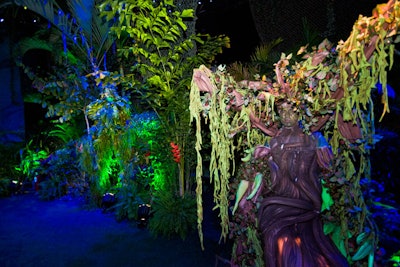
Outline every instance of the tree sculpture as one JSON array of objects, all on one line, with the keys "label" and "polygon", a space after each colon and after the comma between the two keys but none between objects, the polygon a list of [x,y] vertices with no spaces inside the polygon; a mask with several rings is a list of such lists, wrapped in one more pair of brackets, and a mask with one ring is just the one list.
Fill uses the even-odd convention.
[{"label": "tree sculpture", "polygon": [[[194,70],[190,100],[191,118],[196,121],[197,133],[197,172],[198,230],[202,242],[202,212],[201,197],[202,193],[201,120],[205,119],[211,133],[211,149],[210,172],[214,187],[215,208],[219,209],[222,229],[221,239],[225,239],[230,232],[236,240],[232,257],[232,264],[244,266],[293,266],[301,260],[306,265],[309,251],[302,246],[302,242],[317,242],[321,238],[319,222],[323,223],[323,231],[336,245],[335,249],[323,242],[317,257],[318,264],[336,266],[341,260],[340,253],[354,266],[368,265],[372,266],[378,238],[374,223],[369,217],[360,186],[360,179],[370,176],[369,153],[376,141],[374,134],[374,113],[373,92],[379,82],[383,85],[382,99],[383,107],[382,118],[389,109],[386,85],[386,71],[393,65],[393,55],[400,22],[400,4],[397,0],[376,6],[371,17],[360,16],[355,23],[349,38],[335,46],[326,40],[309,52],[307,46],[301,48],[297,54],[303,57],[292,64],[292,55],[282,54],[281,58],[275,65],[275,77],[268,79],[236,82],[221,66],[214,72],[202,65]],[[291,197],[299,200],[288,200],[293,206],[307,206],[313,216],[309,220],[317,219],[312,227],[284,220],[292,230],[310,231],[319,236],[314,240],[305,237],[288,234],[281,235],[280,228],[271,228],[276,215],[265,203],[276,201],[272,197],[286,197],[292,191]],[[282,130],[278,130],[283,116],[275,111],[277,107],[288,107],[300,124],[293,136]],[[291,248],[302,249],[302,255],[287,253],[285,241],[292,242]],[[244,151],[248,153],[235,176],[237,156]],[[230,218],[230,201],[237,195],[232,222]],[[273,233],[277,236],[268,247],[269,236],[261,238],[261,234]],[[297,151],[279,155],[287,145]],[[276,253],[265,257],[266,249],[270,252],[272,246]],[[317,151],[316,156],[309,155],[309,150]],[[325,148],[332,149],[333,158]],[[300,178],[305,178],[309,181],[305,184]],[[293,254],[303,258],[292,259]],[[293,218],[302,216],[294,212]],[[289,180],[281,188],[284,179]],[[262,217],[265,212],[270,218]],[[298,151],[300,158],[294,158]],[[310,194],[310,186],[315,187]]]}]

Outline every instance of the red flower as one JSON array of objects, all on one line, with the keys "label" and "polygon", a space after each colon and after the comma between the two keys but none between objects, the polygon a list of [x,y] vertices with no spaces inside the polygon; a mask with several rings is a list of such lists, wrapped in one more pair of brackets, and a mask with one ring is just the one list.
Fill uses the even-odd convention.
[{"label": "red flower", "polygon": [[170,142],[170,147],[171,145],[172,151],[171,149],[174,159],[175,162],[178,163],[180,162],[180,157],[181,159],[180,153],[179,146],[176,144],[172,142]]}]

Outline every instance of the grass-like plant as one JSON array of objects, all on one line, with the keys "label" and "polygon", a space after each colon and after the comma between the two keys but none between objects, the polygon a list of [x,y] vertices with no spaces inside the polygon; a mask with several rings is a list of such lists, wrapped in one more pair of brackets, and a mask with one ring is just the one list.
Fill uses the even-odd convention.
[{"label": "grass-like plant", "polygon": [[194,196],[188,194],[183,197],[177,196],[169,192],[159,192],[154,200],[152,207],[152,216],[149,223],[149,231],[155,236],[164,236],[168,238],[175,236],[179,236],[184,240],[192,230],[196,228],[197,215],[196,210],[196,200]]}]

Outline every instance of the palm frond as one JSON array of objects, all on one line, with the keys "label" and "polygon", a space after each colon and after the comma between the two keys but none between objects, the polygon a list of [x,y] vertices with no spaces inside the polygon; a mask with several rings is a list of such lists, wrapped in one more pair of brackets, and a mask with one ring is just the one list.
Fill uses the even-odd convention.
[{"label": "palm frond", "polygon": [[104,22],[101,18],[99,9],[97,8],[97,4],[101,1],[95,0],[73,0],[69,2],[69,8],[78,25],[81,27],[82,31],[96,49],[96,53],[95,58],[97,58],[99,64],[103,59],[103,55],[111,46],[113,42],[112,38],[109,38],[109,34],[110,28],[108,24]]},{"label": "palm frond", "polygon": [[259,73],[260,70],[258,69],[257,65],[250,64],[239,62],[235,62],[230,64],[227,68],[227,69],[229,73],[234,79],[239,81],[244,80],[252,80],[254,79],[254,75]]},{"label": "palm frond", "polygon": [[52,44],[45,40],[43,40],[35,36],[33,37],[25,38],[20,41],[17,45],[14,50],[14,54],[17,55],[23,55],[30,50],[34,49],[38,49],[45,50],[51,52],[53,51],[53,47]]},{"label": "palm frond", "polygon": [[113,42],[113,40],[109,38],[109,28],[108,24],[103,22],[99,14],[99,11],[96,6],[98,1],[94,0],[73,0],[68,2],[69,13],[62,10],[55,0],[49,0],[44,2],[40,0],[19,0],[16,4],[21,6],[25,6],[29,9],[45,18],[61,32],[64,44],[64,50],[66,50],[66,42],[68,38],[71,50],[78,50],[83,57],[87,57],[92,64],[97,66],[102,62],[104,53],[109,50]]},{"label": "palm frond", "polygon": [[82,134],[81,130],[75,125],[71,123],[66,123],[64,124],[55,124],[53,129],[49,132],[49,136],[57,137],[58,138],[64,142],[65,144],[72,140],[78,139]]},{"label": "palm frond", "polygon": [[8,6],[15,4],[14,3],[14,1],[10,0],[8,1],[4,1],[4,2],[0,4],[0,9],[5,7]]},{"label": "palm frond", "polygon": [[45,4],[42,0],[21,0],[17,1],[14,1],[16,5],[23,6],[36,13],[40,15],[52,23],[56,22],[55,21],[55,14],[56,14],[55,10],[61,10],[60,6],[58,5],[56,1],[52,0],[48,0]]},{"label": "palm frond", "polygon": [[265,63],[270,61],[271,60],[270,58],[273,48],[275,47],[283,41],[283,39],[281,38],[277,38],[277,39],[270,41],[272,42],[265,43],[257,47],[256,48],[255,52],[251,55],[251,61],[255,63],[256,62],[261,62]]},{"label": "palm frond", "polygon": [[86,33],[88,38],[91,38],[92,32],[92,23],[93,19],[97,14],[93,13],[95,4],[95,0],[73,0],[68,2],[68,6],[71,13],[74,17],[76,20],[77,25],[81,26],[82,31]]}]

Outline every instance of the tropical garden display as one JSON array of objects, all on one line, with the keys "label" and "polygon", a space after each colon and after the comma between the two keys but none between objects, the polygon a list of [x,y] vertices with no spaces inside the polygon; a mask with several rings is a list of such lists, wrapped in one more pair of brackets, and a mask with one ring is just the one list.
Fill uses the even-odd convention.
[{"label": "tropical garden display", "polygon": [[[380,257],[385,239],[396,245],[400,244],[394,233],[399,230],[397,204],[384,196],[379,182],[371,179],[371,151],[379,145],[380,136],[375,132],[377,115],[380,120],[390,111],[386,73],[394,63],[395,44],[399,42],[400,2],[393,1],[377,6],[371,17],[360,16],[347,40],[335,45],[326,39],[316,46],[300,44],[298,54],[282,54],[275,64],[268,57],[281,39],[259,46],[248,65],[240,63],[213,66],[214,59],[231,45],[228,36],[197,33],[195,26],[198,1],[178,0],[71,0],[61,7],[56,0],[8,0],[1,7],[25,8],[41,16],[46,22],[34,35],[19,41],[14,48],[16,62],[32,82],[33,91],[25,95],[25,101],[40,104],[45,110],[50,125],[44,133],[29,140],[22,146],[1,148],[5,152],[20,151],[1,165],[0,194],[6,196],[25,186],[33,186],[42,200],[50,200],[65,196],[82,197],[86,203],[113,212],[118,220],[138,221],[145,206],[149,231],[155,235],[186,237],[190,231],[197,229],[199,234],[199,248],[203,248],[203,194],[205,170],[209,166],[215,208],[220,214],[221,241],[234,240],[231,263],[238,266],[264,266],[262,243],[256,217],[258,200],[253,201],[247,214],[233,213],[235,201],[243,179],[257,185],[257,173],[262,173],[263,183],[269,184],[271,175],[267,160],[254,156],[255,148],[271,141],[280,125],[277,109],[283,102],[289,103],[298,116],[303,134],[310,135],[318,130],[327,141],[334,156],[328,171],[322,173],[321,214],[324,233],[331,238],[343,257],[353,266],[373,266],[373,263],[399,265],[399,251],[386,247],[390,254]],[[51,55],[47,70],[25,64],[22,56],[34,49],[41,49]],[[375,104],[381,100],[382,112],[377,114]],[[382,89],[378,95],[378,84]]]},{"label": "tropical garden display", "polygon": [[[196,215],[194,197],[190,189],[194,181],[190,176],[193,137],[189,123],[189,92],[192,69],[201,64],[210,64],[215,56],[222,52],[222,48],[229,46],[229,37],[194,33],[193,23],[195,2],[175,4],[171,1],[68,1],[67,12],[54,1],[10,1],[40,15],[49,22],[34,35],[19,42],[14,53],[22,56],[29,50],[40,49],[50,52],[52,56],[51,69],[41,70],[25,65],[23,61],[18,62],[32,82],[36,92],[26,96],[26,101],[38,103],[47,110],[46,116],[53,119],[54,128],[47,135],[56,138],[55,147],[49,148],[43,143],[34,148],[30,145],[21,151],[21,163],[19,169],[26,179],[39,183],[39,195],[46,200],[59,197],[70,191],[85,195],[90,203],[99,206],[105,193],[114,194],[117,202],[114,208],[118,219],[136,219],[139,205],[152,203],[154,214],[149,226],[155,233],[178,234],[184,237],[188,230],[195,226]],[[172,201],[181,204],[171,206]],[[66,166],[75,166],[67,170]]]}]

